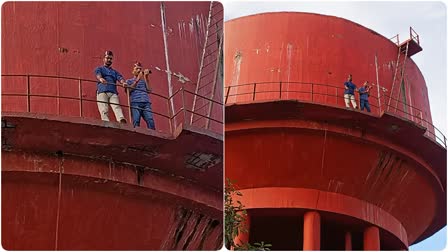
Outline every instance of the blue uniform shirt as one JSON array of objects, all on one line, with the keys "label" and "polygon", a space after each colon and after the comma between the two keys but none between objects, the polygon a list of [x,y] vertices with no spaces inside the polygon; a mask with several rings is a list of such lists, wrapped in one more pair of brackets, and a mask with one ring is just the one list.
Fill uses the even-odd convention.
[{"label": "blue uniform shirt", "polygon": [[116,82],[124,79],[121,74],[117,71],[111,68],[104,66],[100,66],[95,69],[95,77],[99,74],[107,81],[107,85],[102,83],[98,81],[97,84],[97,93],[111,92],[112,93],[118,94],[117,88],[115,84],[116,84]]},{"label": "blue uniform shirt", "polygon": [[[142,79],[140,79],[137,83],[136,87],[135,89],[131,89],[130,94],[130,98],[131,102],[150,102],[150,100],[147,92],[151,91],[146,88],[146,82]],[[133,84],[136,78],[134,76],[134,78],[126,80],[127,84],[129,85]]]},{"label": "blue uniform shirt", "polygon": [[361,93],[366,91],[367,90],[363,87],[362,86],[359,90],[360,96],[360,100],[368,100],[368,93]]},{"label": "blue uniform shirt", "polygon": [[349,88],[347,89],[345,89],[344,94],[349,94],[354,95],[354,90],[356,89],[356,85],[350,81],[349,82],[345,82],[344,85],[345,86]]}]

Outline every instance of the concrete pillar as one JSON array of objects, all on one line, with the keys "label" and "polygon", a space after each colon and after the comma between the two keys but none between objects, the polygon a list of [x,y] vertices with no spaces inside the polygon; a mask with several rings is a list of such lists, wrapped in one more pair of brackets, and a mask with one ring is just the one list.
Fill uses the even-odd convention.
[{"label": "concrete pillar", "polygon": [[352,249],[352,237],[351,232],[346,232],[345,235],[345,250],[347,251],[351,251]]},{"label": "concrete pillar", "polygon": [[247,214],[243,223],[243,226],[246,230],[246,232],[241,232],[239,229],[239,233],[237,237],[235,237],[234,242],[237,245],[241,245],[245,243],[249,242],[250,228],[250,216],[248,211]]},{"label": "concrete pillar", "polygon": [[371,227],[367,227],[364,231],[364,250],[376,251],[380,250],[380,241],[379,228],[375,226],[369,226]]},{"label": "concrete pillar", "polygon": [[314,211],[310,211],[310,212],[305,213],[304,217],[303,244],[303,250],[320,250],[320,217],[319,213]]}]

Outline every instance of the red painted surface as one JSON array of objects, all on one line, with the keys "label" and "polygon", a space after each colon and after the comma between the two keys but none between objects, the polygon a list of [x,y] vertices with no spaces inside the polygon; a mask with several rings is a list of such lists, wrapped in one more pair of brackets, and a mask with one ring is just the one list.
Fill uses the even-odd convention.
[{"label": "red painted surface", "polygon": [[[322,239],[321,248],[342,250],[346,247],[344,233],[352,232],[352,249],[363,249],[363,231],[367,226],[378,226],[378,239],[382,240],[381,249],[402,249],[428,237],[446,225],[446,148],[434,142],[434,136],[427,136],[426,129],[432,130],[431,126],[421,125],[397,112],[373,110],[371,114],[344,109],[342,91],[335,97],[328,96],[342,86],[348,74],[353,74],[355,84],[360,85],[365,79],[376,83],[375,54],[378,58],[379,84],[390,91],[398,52],[397,45],[373,31],[344,19],[316,14],[282,12],[262,14],[226,21],[225,82],[227,87],[233,86],[226,97],[226,176],[235,181],[243,194],[241,201],[254,215],[253,223],[268,223],[277,219],[289,224],[296,218],[303,218],[303,211],[312,210],[321,214]],[[406,101],[423,111],[423,116],[430,124],[431,118],[426,86],[422,75],[413,61],[408,58],[406,65]],[[307,241],[294,241],[288,237],[292,233],[306,232],[285,225],[284,230],[264,229],[262,225],[254,224],[251,228],[261,228],[261,231],[251,230],[251,241],[271,239],[279,243],[278,248],[301,249]],[[325,84],[325,87],[313,86],[304,83]]]},{"label": "red painted surface", "polygon": [[242,225],[246,228],[244,229],[239,229],[238,233],[239,232],[237,237],[235,237],[234,242],[237,245],[242,245],[248,242],[249,242],[250,232],[250,226],[251,222],[250,220],[251,218],[249,213],[247,213],[243,223]]},{"label": "red painted surface", "polygon": [[303,246],[303,250],[320,250],[320,241],[321,243],[320,234],[320,230],[321,232],[320,226],[320,224],[321,226],[319,213],[312,211],[314,212],[309,212],[305,213],[304,218],[304,231]]},{"label": "red painted surface", "polygon": [[[2,245],[9,249],[99,249],[154,249],[172,250],[177,249],[216,249],[222,246],[222,187],[217,186],[222,179],[222,165],[218,164],[203,171],[185,168],[185,156],[192,152],[222,153],[222,144],[210,137],[190,129],[188,134],[185,129],[175,138],[153,135],[142,129],[143,133],[135,132],[129,125],[123,128],[109,127],[86,122],[63,121],[61,117],[46,119],[22,116],[8,116],[3,114],[3,119],[11,128],[3,128],[2,173]],[[21,243],[24,239],[34,243]],[[59,158],[56,151],[63,151]],[[182,146],[190,148],[182,151]],[[91,134],[78,134],[87,131]],[[195,148],[194,141],[199,143]]]},{"label": "red painted surface", "polygon": [[379,229],[376,227],[372,226],[367,228],[366,229],[364,233],[364,250],[371,251],[379,251],[380,249],[380,240]]},{"label": "red painted surface", "polygon": [[[160,2],[9,2],[2,5],[2,243],[8,250],[215,250],[222,247],[223,178],[222,111],[212,110],[210,117],[221,122],[208,128],[189,125],[187,111],[191,109],[199,74],[210,9],[210,2],[187,3]],[[138,61],[153,71],[150,77],[153,93],[150,95],[157,131],[147,130],[145,123],[135,130],[131,124],[117,124],[111,115],[111,122],[101,122],[96,102],[96,83],[92,82],[95,68],[103,64],[102,59],[105,50],[112,50],[114,54],[113,68],[117,69],[126,79],[130,78],[133,62]],[[129,103],[122,87],[118,88],[121,106]],[[27,94],[54,97],[33,97],[27,98]],[[122,106],[125,116],[129,118],[128,109]],[[223,89],[220,81],[217,89]]]},{"label": "red painted surface", "polygon": [[351,251],[352,249],[352,236],[350,232],[346,232],[345,235],[345,250],[347,251]]}]

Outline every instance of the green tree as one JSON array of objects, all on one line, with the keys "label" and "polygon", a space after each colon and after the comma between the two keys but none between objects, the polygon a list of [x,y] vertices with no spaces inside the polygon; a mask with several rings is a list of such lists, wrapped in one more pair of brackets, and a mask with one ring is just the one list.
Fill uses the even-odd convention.
[{"label": "green tree", "polygon": [[270,250],[271,244],[266,244],[263,242],[255,243],[251,244],[247,242],[242,244],[235,244],[234,239],[238,236],[239,232],[246,233],[248,232],[248,228],[244,221],[247,215],[247,213],[242,203],[238,200],[234,203],[235,196],[242,196],[241,192],[238,191],[234,184],[231,180],[227,178],[225,185],[225,244],[226,248],[236,250],[251,250],[266,251]]}]

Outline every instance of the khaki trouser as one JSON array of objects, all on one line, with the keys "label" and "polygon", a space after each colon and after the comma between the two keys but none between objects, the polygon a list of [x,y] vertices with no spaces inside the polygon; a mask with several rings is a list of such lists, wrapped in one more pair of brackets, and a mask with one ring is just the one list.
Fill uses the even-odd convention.
[{"label": "khaki trouser", "polygon": [[119,104],[119,99],[118,95],[110,92],[106,92],[105,94],[104,92],[102,93],[97,94],[97,103],[100,114],[103,121],[109,121],[108,113],[109,109],[109,103],[115,115],[115,117],[118,122],[123,119],[125,119],[121,108]]},{"label": "khaki trouser", "polygon": [[353,108],[357,109],[357,105],[355,100],[355,96],[351,94],[344,94],[345,106],[348,108],[350,108],[349,102],[351,101]]}]

